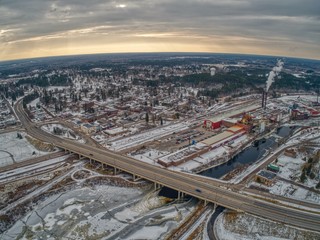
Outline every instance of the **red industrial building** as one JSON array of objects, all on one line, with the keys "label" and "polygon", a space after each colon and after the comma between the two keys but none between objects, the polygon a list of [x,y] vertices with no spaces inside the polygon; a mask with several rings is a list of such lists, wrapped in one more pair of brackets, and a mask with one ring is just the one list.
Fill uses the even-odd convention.
[{"label": "red industrial building", "polygon": [[302,120],[307,119],[309,118],[309,114],[306,112],[300,112],[299,110],[295,109],[294,108],[291,112],[291,119],[296,120]]},{"label": "red industrial building", "polygon": [[[205,119],[203,123],[203,127],[205,128],[212,129],[216,129],[220,128],[226,120],[227,119],[233,117],[239,117],[245,113],[248,113],[258,109],[262,107],[261,106],[256,104],[255,105],[251,105],[242,107],[238,107],[240,108],[229,112],[218,114],[212,118],[210,119]],[[228,124],[225,126],[229,127],[230,125]]]},{"label": "red industrial building", "polygon": [[204,127],[212,129],[216,129],[221,127],[222,120],[218,121],[204,120]]}]

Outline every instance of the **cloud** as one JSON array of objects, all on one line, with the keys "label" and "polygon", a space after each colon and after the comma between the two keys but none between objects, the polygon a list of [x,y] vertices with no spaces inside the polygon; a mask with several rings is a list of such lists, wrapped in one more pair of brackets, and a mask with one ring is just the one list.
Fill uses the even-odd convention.
[{"label": "cloud", "polygon": [[[26,1],[0,0],[0,45],[5,46],[10,45],[10,50],[0,46],[0,58],[7,59],[26,48],[32,47],[32,57],[39,46],[43,49],[49,43],[59,48],[71,48],[72,44],[77,45],[80,41],[84,49],[95,49],[103,43],[102,51],[109,50],[114,42],[128,46],[144,43],[146,47],[141,49],[154,49],[147,46],[164,45],[166,49],[174,51],[174,46],[191,46],[195,49],[201,49],[211,51],[217,51],[285,55],[292,55],[302,57],[320,58],[320,51],[318,47],[318,42],[320,30],[319,18],[320,1],[316,0],[270,0],[266,1],[262,0],[164,0],[160,1],[150,0],[126,0],[122,1],[110,0],[30,0]],[[30,46],[32,42],[37,44]]]},{"label": "cloud", "polygon": [[116,8],[126,8],[128,6],[125,4],[118,4],[117,3]]}]

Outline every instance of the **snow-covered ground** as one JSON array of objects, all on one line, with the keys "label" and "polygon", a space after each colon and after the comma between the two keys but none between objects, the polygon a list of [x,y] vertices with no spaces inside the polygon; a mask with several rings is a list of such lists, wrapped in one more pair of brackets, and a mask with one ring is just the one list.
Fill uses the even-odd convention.
[{"label": "snow-covered ground", "polygon": [[172,170],[176,170],[181,171],[181,170],[186,171],[190,171],[205,164],[212,162],[218,158],[219,158],[227,154],[228,150],[227,147],[222,146],[199,156],[184,163],[180,164],[180,165],[175,167],[171,167]]},{"label": "snow-covered ground", "polygon": [[17,178],[17,177],[30,176],[30,173],[35,174],[39,172],[53,168],[55,168],[62,165],[65,160],[68,156],[64,156],[52,159],[35,164],[28,166],[18,168],[1,173],[0,178],[0,183],[11,181]]},{"label": "snow-covered ground", "polygon": [[52,90],[50,91],[55,91],[57,88],[57,90],[61,90],[66,89],[71,87],[69,86],[50,86],[46,88],[48,91]]},{"label": "snow-covered ground", "polygon": [[18,132],[24,137],[21,139],[17,138],[17,132],[8,132],[10,133],[6,133],[0,134],[0,167],[6,166],[16,162],[20,162],[31,158],[48,154],[48,152],[43,152],[38,150],[31,144],[28,141],[24,136],[28,135],[23,132]]},{"label": "snow-covered ground", "polygon": [[[34,239],[42,237],[49,239],[54,239],[55,235],[61,238],[71,230],[76,228],[78,224],[81,220],[92,222],[93,227],[98,227],[98,222],[94,223],[91,218],[99,213],[103,209],[108,211],[107,205],[111,208],[115,206],[117,202],[123,202],[123,198],[129,201],[139,196],[142,193],[136,189],[128,189],[109,186],[97,186],[96,189],[82,188],[56,195],[48,198],[36,206],[34,210],[27,214],[24,218],[17,222],[5,233],[4,237],[7,239],[15,239],[15,237],[10,238],[9,236],[17,236],[24,231],[23,230],[24,225],[27,224],[31,229],[33,233]],[[46,231],[50,231],[49,238]],[[102,216],[109,213],[103,212]]]},{"label": "snow-covered ground", "polygon": [[[81,143],[85,143],[85,140],[83,139],[72,131],[72,130],[63,126],[59,124],[47,124],[42,126],[41,129],[52,134],[54,134],[60,137],[66,138],[68,139],[75,140]],[[59,128],[62,132],[62,134],[61,135],[55,134],[54,130],[55,128]]]},{"label": "snow-covered ground", "polygon": [[301,142],[302,141],[310,140],[320,138],[320,129],[317,128],[319,127],[310,127],[307,132],[307,130],[300,131],[294,134],[289,140],[286,144],[289,145],[293,144],[297,144]]},{"label": "snow-covered ground", "polygon": [[[177,166],[172,166],[168,169],[179,171],[190,171],[196,168],[204,165],[214,161],[217,159],[227,155],[231,149],[237,147],[241,145],[248,140],[247,134],[234,140],[235,141],[229,146],[221,146],[213,150],[208,152],[188,161]],[[172,155],[170,152],[155,150],[157,149],[149,149],[143,152],[133,155],[129,155],[138,160],[162,167],[164,167],[156,161],[160,158]],[[203,143],[198,143],[199,146]],[[191,148],[195,148],[192,145]],[[184,151],[183,150],[178,151]]]},{"label": "snow-covered ground", "polygon": [[[298,153],[296,158],[287,156],[283,154],[278,157],[275,163],[279,166],[280,170],[277,174],[278,180],[277,178],[272,186],[268,186],[254,182],[249,183],[249,186],[253,186],[266,189],[271,193],[277,195],[286,197],[294,199],[301,201],[307,201],[313,203],[320,203],[320,194],[308,189],[316,186],[319,181],[319,177],[316,175],[314,179],[312,179],[307,175],[304,183],[300,182],[300,178],[302,173],[302,167],[306,164],[310,156],[302,153]],[[320,167],[318,162],[313,167],[313,171],[318,172]],[[293,139],[297,139],[297,135],[303,137],[307,135],[300,132],[294,136]],[[270,159],[269,155],[266,159]],[[255,168],[258,166],[254,166]]]},{"label": "snow-covered ground", "polygon": [[312,101],[316,102],[317,100],[317,96],[315,95],[309,95],[311,94],[307,95],[308,94],[304,95],[303,94],[301,95],[284,96],[277,99],[281,100],[284,101],[284,102],[300,100],[302,101],[307,100],[308,102]]},{"label": "snow-covered ground", "polygon": [[224,157],[226,157],[233,148],[238,147],[242,145],[248,140],[248,135],[244,135],[234,140],[234,142],[228,146],[221,146],[214,149],[195,158],[188,161],[177,166],[170,167],[171,170],[184,171],[190,171],[194,169],[202,166],[211,162],[213,162],[218,159]]},{"label": "snow-covered ground", "polygon": [[153,140],[159,139],[163,137],[171,134],[175,132],[179,132],[188,129],[188,125],[184,123],[178,123],[176,124],[172,124],[164,127],[158,128],[138,134],[118,140],[111,142],[111,145],[106,145],[106,147],[110,149],[115,151],[119,151],[139,145]]},{"label": "snow-covered ground", "polygon": [[159,158],[164,156],[168,154],[169,154],[169,152],[156,150],[157,149],[150,149],[146,151],[145,152],[134,155],[129,155],[132,157],[138,160],[149,163],[150,164],[161,166],[161,165],[156,162]]},{"label": "snow-covered ground", "polygon": [[279,173],[276,174],[281,177],[289,180],[291,179],[295,179],[301,176],[301,169],[305,161],[303,161],[300,157],[294,158],[283,155],[282,155],[278,157],[278,160],[277,165],[281,166],[280,167],[280,169]]},{"label": "snow-covered ground", "polygon": [[204,240],[210,239],[207,233],[207,228],[208,220],[215,210],[208,208],[194,223],[180,238],[180,240],[186,240],[190,239],[190,235],[198,228],[199,228],[201,224],[205,224],[202,235],[203,239]]},{"label": "snow-covered ground", "polygon": [[[49,197],[36,206],[33,210],[20,220],[15,223],[9,230],[4,233],[2,237],[9,240],[14,239],[20,235],[24,239],[67,239],[111,239],[137,239],[146,238],[159,239],[180,222],[186,214],[192,211],[192,207],[186,207],[186,204],[170,205],[161,208],[165,202],[164,198],[156,196],[156,193],[149,194],[142,198],[143,191],[136,189],[104,185],[102,186],[96,186],[92,189],[87,187],[76,189]],[[24,231],[27,224],[29,231]]]},{"label": "snow-covered ground", "polygon": [[40,98],[36,98],[35,100],[31,101],[28,105],[32,107],[36,107],[39,102],[40,104]]},{"label": "snow-covered ground", "polygon": [[223,213],[218,216],[215,223],[215,232],[217,239],[224,240],[236,239],[247,240],[274,240],[295,239],[299,240],[310,239],[320,239],[320,234],[296,228],[267,220],[247,214],[234,214],[230,217],[226,216],[227,214]]},{"label": "snow-covered ground", "polygon": [[286,182],[281,181],[277,181],[273,186],[269,188],[271,193],[278,195],[287,197],[303,201],[313,202],[314,203],[320,203],[320,194],[315,193],[297,186]]},{"label": "snow-covered ground", "polygon": [[77,171],[82,167],[84,163],[83,162],[79,162],[75,164],[74,164],[73,168],[69,168],[68,170],[64,169],[64,173],[48,182],[35,190],[24,196],[20,198],[16,201],[8,205],[0,210],[0,214],[2,215],[15,208],[19,205],[24,203],[26,200],[31,199],[42,194],[46,192],[50,189],[55,185],[60,182],[64,179],[70,176],[73,172]]},{"label": "snow-covered ground", "polygon": [[[286,143],[282,145],[278,148],[272,153],[270,154],[258,161],[253,164],[244,171],[228,182],[237,183],[239,183],[243,178],[258,168],[265,162],[284,149],[290,147],[290,146],[294,146],[298,144],[302,141],[311,140],[315,141],[319,140],[320,136],[320,131],[319,131],[315,128],[310,128],[309,132],[307,131],[300,131],[295,133]],[[288,174],[288,170],[282,170],[287,172],[283,174]]]}]

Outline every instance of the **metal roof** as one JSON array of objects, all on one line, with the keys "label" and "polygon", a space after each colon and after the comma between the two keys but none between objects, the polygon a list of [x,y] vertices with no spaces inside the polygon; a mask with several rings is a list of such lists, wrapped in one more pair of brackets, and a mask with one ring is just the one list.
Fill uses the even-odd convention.
[{"label": "metal roof", "polygon": [[238,126],[233,126],[227,129],[229,130],[227,131],[236,132],[243,129],[242,127]]},{"label": "metal roof", "polygon": [[248,112],[252,111],[261,107],[261,105],[257,104],[252,104],[254,105],[250,105],[242,106],[244,107],[239,106],[234,110],[229,111],[224,113],[218,114],[212,118],[208,119],[209,121],[214,122],[221,121],[222,119],[229,118],[236,115],[240,114],[244,112]]},{"label": "metal roof", "polygon": [[216,143],[233,135],[234,135],[234,133],[227,131],[225,131],[212,137],[202,141],[202,143],[204,143],[208,145],[212,145]]},{"label": "metal roof", "polygon": [[261,170],[258,174],[258,176],[260,176],[270,180],[274,179],[276,176],[276,174],[272,172],[263,170]]}]

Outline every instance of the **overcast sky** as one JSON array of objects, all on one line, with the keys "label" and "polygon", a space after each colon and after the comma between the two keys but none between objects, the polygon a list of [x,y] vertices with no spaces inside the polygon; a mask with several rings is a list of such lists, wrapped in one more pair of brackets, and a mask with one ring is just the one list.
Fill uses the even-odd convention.
[{"label": "overcast sky", "polygon": [[85,0],[0,0],[0,60],[47,56],[94,53],[125,52],[217,52],[259,54],[313,58],[320,59],[320,0],[157,0],[133,0],[127,1]]}]

